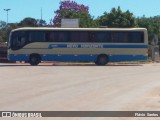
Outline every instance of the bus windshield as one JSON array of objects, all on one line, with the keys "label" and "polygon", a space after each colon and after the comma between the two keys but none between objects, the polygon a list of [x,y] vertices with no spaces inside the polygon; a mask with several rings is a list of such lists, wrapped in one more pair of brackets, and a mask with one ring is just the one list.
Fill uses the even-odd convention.
[{"label": "bus windshield", "polygon": [[10,40],[11,44],[10,45],[13,50],[16,50],[21,48],[27,44],[27,35],[25,31],[16,31],[18,32],[13,32],[11,35]]}]

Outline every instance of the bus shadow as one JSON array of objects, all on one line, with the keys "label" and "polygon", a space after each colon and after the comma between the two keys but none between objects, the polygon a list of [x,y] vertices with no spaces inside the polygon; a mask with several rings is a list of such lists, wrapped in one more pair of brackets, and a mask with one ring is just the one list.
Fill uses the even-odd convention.
[{"label": "bus shadow", "polygon": [[136,66],[134,67],[139,66],[143,66],[143,64],[121,64],[117,65],[105,65],[108,66]]},{"label": "bus shadow", "polygon": [[25,67],[23,66],[28,67],[32,67],[45,66],[53,66],[51,64],[49,65],[41,65],[41,64],[37,66],[30,66],[32,65],[25,63],[27,64],[22,64],[24,63],[20,64],[12,63],[13,64],[8,64],[0,63],[0,67]]},{"label": "bus shadow", "polygon": [[113,66],[113,67],[116,66],[114,67],[118,66],[116,67],[121,66],[127,66],[125,67],[130,66],[143,66],[143,64],[108,64],[104,66],[99,66],[94,64],[94,63],[92,64],[54,64],[51,66],[91,66],[100,67]]},{"label": "bus shadow", "polygon": [[68,67],[72,66],[76,67],[77,66],[87,66],[102,67],[108,67],[106,66],[115,67],[119,67],[123,66],[121,67],[127,66],[125,67],[130,66],[134,66],[132,67],[136,66],[134,67],[139,66],[143,66],[143,64],[132,64],[128,63],[124,64],[108,64],[104,66],[100,66],[96,65],[93,63],[94,64],[88,63],[83,63],[85,64],[81,63],[68,63],[70,64],[64,63],[42,63],[37,66],[31,66],[30,64],[26,63],[21,63],[17,64],[17,63],[8,64],[0,63],[0,67],[37,67],[52,66],[68,66]]}]

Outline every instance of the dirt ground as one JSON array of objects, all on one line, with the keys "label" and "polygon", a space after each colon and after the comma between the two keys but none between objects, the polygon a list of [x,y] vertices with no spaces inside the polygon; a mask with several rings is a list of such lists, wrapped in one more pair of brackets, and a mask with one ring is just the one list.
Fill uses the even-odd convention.
[{"label": "dirt ground", "polygon": [[[83,64],[43,63],[38,66],[31,66],[27,64],[21,63],[23,64],[0,64],[0,111],[160,111],[160,63],[134,64],[110,64],[106,66],[96,66],[93,64]],[[156,120],[160,119],[160,118],[120,118],[104,118],[43,118],[41,119],[58,120],[122,120]],[[33,119],[42,120],[37,118]],[[21,117],[16,119],[22,119]]]}]

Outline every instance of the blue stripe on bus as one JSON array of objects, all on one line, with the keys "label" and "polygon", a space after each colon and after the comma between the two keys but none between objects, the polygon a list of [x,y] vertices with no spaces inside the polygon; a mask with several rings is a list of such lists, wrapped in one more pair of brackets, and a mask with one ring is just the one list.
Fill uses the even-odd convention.
[{"label": "blue stripe on bus", "polygon": [[148,46],[146,45],[104,45],[104,48],[148,48]]},{"label": "blue stripe on bus", "polygon": [[51,44],[47,47],[49,48],[21,48],[24,49],[28,50],[35,49],[47,49],[62,48],[143,48],[141,49],[145,48],[148,48],[148,45],[101,45],[97,44],[89,45],[83,44],[85,45],[81,44],[68,44],[70,45],[64,44]]},{"label": "blue stripe on bus", "polygon": [[112,45],[114,44],[110,45],[96,44],[51,44],[47,47],[50,49],[55,48],[148,48],[148,45]]},{"label": "blue stripe on bus", "polygon": [[15,61],[29,61],[29,55],[25,54],[17,54],[13,55],[15,54],[11,54],[7,56],[8,60]]},{"label": "blue stripe on bus", "polygon": [[148,60],[148,56],[144,55],[111,55],[113,56],[109,56],[109,60],[112,62],[116,62],[127,61],[144,61]]},{"label": "blue stripe on bus", "polygon": [[[44,61],[55,61],[70,62],[95,62],[97,60],[97,56],[99,55],[54,55],[50,54],[48,55],[41,55],[41,60]],[[149,58],[145,55],[109,55],[108,58],[109,56],[109,61],[112,62],[128,61],[144,61],[148,59]],[[8,59],[14,61],[29,61],[29,55],[20,54],[18,55],[8,55]]]}]

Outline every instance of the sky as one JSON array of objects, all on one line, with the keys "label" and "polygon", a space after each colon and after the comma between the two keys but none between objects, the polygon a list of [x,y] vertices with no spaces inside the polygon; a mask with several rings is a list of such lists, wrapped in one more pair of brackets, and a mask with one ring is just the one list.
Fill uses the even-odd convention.
[{"label": "sky", "polygon": [[[48,24],[50,20],[54,18],[55,15],[54,12],[55,11],[59,8],[60,4],[59,4],[61,0],[0,0],[0,21],[7,21],[7,12],[3,10],[6,9],[11,9],[8,13],[8,22],[11,23],[19,22],[22,20],[27,17],[31,17],[36,19],[40,19],[41,17],[41,7],[42,9],[42,17]],[[90,14],[96,18],[99,16],[103,15],[104,12],[110,12],[113,7],[117,7],[120,6],[123,12],[124,11],[128,10],[131,12],[136,16],[134,17],[140,17],[144,15],[147,17],[151,17],[153,16],[160,15],[160,0],[72,0],[79,4],[83,4],[89,6],[89,10]]]}]

